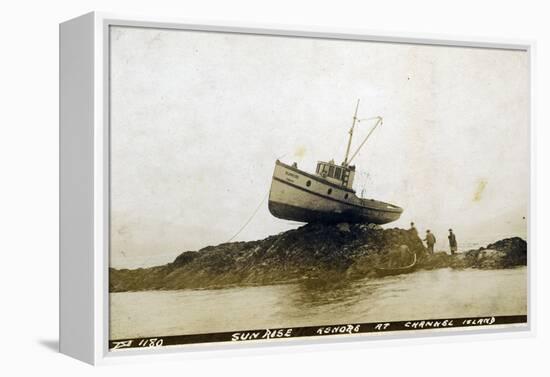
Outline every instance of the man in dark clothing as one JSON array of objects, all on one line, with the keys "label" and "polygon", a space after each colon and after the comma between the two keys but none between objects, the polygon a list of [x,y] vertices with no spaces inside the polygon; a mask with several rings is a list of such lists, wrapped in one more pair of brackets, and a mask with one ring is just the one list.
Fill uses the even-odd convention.
[{"label": "man in dark clothing", "polygon": [[449,229],[449,236],[448,236],[451,254],[453,255],[454,254],[457,252],[457,242],[456,237],[452,230],[453,229]]},{"label": "man in dark clothing", "polygon": [[429,231],[431,230],[427,230],[426,233],[426,238],[423,240],[427,242],[428,253],[430,254],[434,254],[434,246],[436,242],[436,239],[434,235]]}]

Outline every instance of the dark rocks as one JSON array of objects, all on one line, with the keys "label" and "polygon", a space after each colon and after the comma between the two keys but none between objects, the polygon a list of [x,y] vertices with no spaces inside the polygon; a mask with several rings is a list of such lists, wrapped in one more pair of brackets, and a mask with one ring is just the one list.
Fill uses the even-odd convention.
[{"label": "dark rocks", "polygon": [[259,241],[226,243],[180,254],[173,262],[164,266],[132,270],[110,270],[110,292],[126,291],[218,287],[233,285],[271,284],[306,279],[322,279],[327,277],[345,279],[360,278],[374,275],[374,266],[384,263],[390,250],[406,245],[419,256],[419,268],[429,269],[446,267],[461,268],[471,267],[482,268],[502,268],[526,264],[526,242],[518,238],[503,240],[479,250],[474,250],[453,256],[441,252],[427,256],[421,240],[417,235],[406,230],[395,228],[386,230],[365,224],[309,224]]},{"label": "dark rocks", "polygon": [[460,268],[497,269],[527,265],[527,245],[526,241],[518,237],[501,240],[478,249],[452,255],[442,252],[435,253],[432,255],[427,255],[419,261],[419,268],[428,269],[441,268],[445,267]]},{"label": "dark rocks", "polygon": [[527,265],[527,243],[523,239],[516,237],[512,238],[504,239],[477,250],[472,250],[466,253],[466,256],[469,266],[476,268],[489,269],[508,268],[520,265]]},{"label": "dark rocks", "polygon": [[172,264],[173,266],[180,267],[187,264],[191,262],[199,255],[198,252],[190,251],[186,251],[188,252],[184,252],[177,257]]},{"label": "dark rocks", "polygon": [[518,265],[527,265],[527,242],[519,237],[515,237],[513,238],[503,239],[503,240],[496,242],[487,246],[487,250],[488,249],[496,250],[503,253],[501,263],[503,267],[512,267]]},{"label": "dark rocks", "polygon": [[440,268],[452,267],[454,261],[457,257],[451,255],[444,252],[437,252],[432,255],[427,254],[418,260],[418,265],[417,269],[426,269],[428,270]]}]

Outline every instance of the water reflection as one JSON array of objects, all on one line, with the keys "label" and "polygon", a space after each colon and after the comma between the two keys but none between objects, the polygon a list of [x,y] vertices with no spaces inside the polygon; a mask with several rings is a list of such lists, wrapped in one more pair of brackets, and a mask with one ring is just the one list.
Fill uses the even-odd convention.
[{"label": "water reflection", "polygon": [[349,279],[344,275],[332,275],[291,284],[249,287],[236,287],[214,290],[195,290],[111,293],[111,335],[112,339],[145,336],[156,336],[231,331],[249,329],[276,328],[420,319],[431,318],[527,314],[527,268],[510,269],[489,271],[440,269],[431,271],[419,271],[412,274],[387,277],[380,279]]},{"label": "water reflection", "polygon": [[336,302],[343,302],[357,300],[358,290],[358,285],[356,281],[351,281],[344,276],[338,277],[333,275],[329,278],[320,278],[305,280],[295,285],[292,297],[292,305],[302,308],[308,307],[310,308],[322,306]]}]

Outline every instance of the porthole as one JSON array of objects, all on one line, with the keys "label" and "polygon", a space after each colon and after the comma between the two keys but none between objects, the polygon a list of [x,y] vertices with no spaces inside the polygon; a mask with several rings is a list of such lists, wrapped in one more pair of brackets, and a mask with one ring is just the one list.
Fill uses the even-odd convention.
[{"label": "porthole", "polygon": [[309,179],[306,183],[307,188],[308,187],[311,186],[311,182]]},{"label": "porthole", "polygon": [[332,193],[332,189],[330,188],[329,188],[327,193],[330,195]]},{"label": "porthole", "polygon": [[344,197],[346,199],[348,199],[349,194],[348,196],[347,192]]}]

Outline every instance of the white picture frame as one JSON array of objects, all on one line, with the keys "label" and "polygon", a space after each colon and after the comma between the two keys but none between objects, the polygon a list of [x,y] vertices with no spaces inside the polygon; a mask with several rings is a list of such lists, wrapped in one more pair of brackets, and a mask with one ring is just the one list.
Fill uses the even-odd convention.
[{"label": "white picture frame", "polygon": [[446,37],[408,33],[368,32],[361,30],[332,29],[301,26],[259,25],[228,23],[203,24],[193,21],[92,12],[60,24],[60,352],[91,364],[103,364],[163,356],[180,358],[191,351],[207,351],[222,350],[226,352],[266,352],[274,347],[292,348],[296,344],[311,346],[325,345],[338,346],[366,345],[367,340],[370,346],[381,340],[396,342],[430,342],[458,333],[472,340],[490,336],[532,336],[534,332],[535,314],[532,300],[535,256],[532,233],[534,226],[534,198],[532,192],[530,199],[528,261],[528,317],[526,326],[484,328],[464,333],[457,328],[424,333],[413,332],[377,337],[315,337],[299,338],[284,342],[260,343],[220,343],[188,345],[184,347],[148,348],[135,349],[120,353],[109,352],[109,294],[108,290],[109,248],[109,105],[108,58],[109,44],[108,31],[111,26],[146,27],[184,30],[255,34],[364,41],[520,50],[528,53],[530,64],[530,107],[531,183],[533,179],[533,65],[534,41],[476,38]]}]

